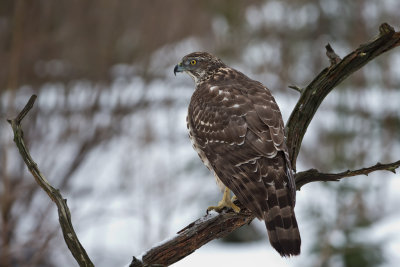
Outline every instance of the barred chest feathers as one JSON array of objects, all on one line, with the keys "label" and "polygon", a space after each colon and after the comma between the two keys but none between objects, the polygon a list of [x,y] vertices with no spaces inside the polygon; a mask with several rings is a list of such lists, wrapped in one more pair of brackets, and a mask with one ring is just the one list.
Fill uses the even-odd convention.
[{"label": "barred chest feathers", "polygon": [[190,140],[194,149],[198,154],[199,157],[207,168],[213,173],[216,180],[216,182],[221,191],[223,191],[225,187],[225,186],[222,182],[218,177],[212,167],[204,152],[204,151],[201,150],[199,145],[194,137],[193,128],[191,125],[190,120],[187,115],[186,119],[188,132]]}]

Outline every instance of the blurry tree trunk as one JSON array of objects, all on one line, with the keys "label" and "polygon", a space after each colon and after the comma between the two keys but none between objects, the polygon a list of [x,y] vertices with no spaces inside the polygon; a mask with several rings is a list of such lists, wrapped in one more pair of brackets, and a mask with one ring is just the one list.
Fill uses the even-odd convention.
[{"label": "blurry tree trunk", "polygon": [[[1,211],[1,228],[0,239],[1,244],[0,257],[0,266],[11,266],[11,259],[10,254],[12,236],[15,230],[11,212],[14,200],[14,196],[11,181],[4,168],[1,170],[2,176],[3,193],[0,197],[0,202],[2,206]],[[22,51],[23,33],[23,25],[25,16],[26,6],[25,0],[16,0],[14,9],[13,26],[10,59],[8,63],[9,67],[8,80],[5,88],[0,88],[0,91],[7,89],[11,90],[11,100],[14,101],[15,97],[15,91],[18,86],[20,60]],[[6,147],[1,147],[1,154],[4,150],[4,155],[2,159],[5,163],[0,166],[7,166],[6,162],[7,158],[5,153]]]},{"label": "blurry tree trunk", "polygon": [[27,6],[26,0],[16,0],[14,11],[12,34],[11,52],[9,66],[8,80],[7,85],[7,89],[11,89],[13,93],[18,86],[19,75],[20,61],[22,50],[23,36],[25,15],[26,11],[26,4]]}]

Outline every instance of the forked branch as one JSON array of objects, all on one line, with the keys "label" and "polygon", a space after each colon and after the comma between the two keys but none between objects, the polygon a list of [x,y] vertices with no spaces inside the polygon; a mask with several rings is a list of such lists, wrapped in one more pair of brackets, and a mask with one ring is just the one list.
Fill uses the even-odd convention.
[{"label": "forked branch", "polygon": [[309,125],[320,105],[326,96],[338,85],[350,75],[361,68],[376,57],[393,48],[400,45],[400,32],[395,32],[393,28],[385,22],[379,29],[379,35],[371,41],[362,45],[358,48],[346,56],[341,61],[330,45],[327,45],[327,55],[332,65],[326,68],[305,88],[301,92],[301,96],[290,116],[285,128],[287,136],[287,144],[291,159],[293,169],[296,170],[296,160],[301,147],[301,143]]},{"label": "forked branch", "polygon": [[38,184],[47,194],[53,202],[57,205],[60,225],[63,233],[64,239],[68,247],[79,266],[91,267],[94,266],[80,242],[74,230],[71,220],[70,212],[65,199],[62,196],[59,191],[50,185],[50,184],[40,171],[37,165],[33,160],[28,149],[26,147],[23,138],[23,132],[21,126],[22,119],[23,119],[33,106],[36,99],[36,95],[32,95],[28,102],[16,118],[7,120],[10,123],[14,133],[14,141],[26,165]]}]

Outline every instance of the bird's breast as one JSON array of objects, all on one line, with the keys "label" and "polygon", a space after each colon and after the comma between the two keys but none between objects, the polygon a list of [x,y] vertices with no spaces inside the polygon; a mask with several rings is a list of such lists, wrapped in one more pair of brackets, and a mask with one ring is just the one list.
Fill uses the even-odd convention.
[{"label": "bird's breast", "polygon": [[192,144],[192,146],[194,149],[198,154],[203,163],[204,163],[209,170],[213,171],[213,169],[203,150],[201,148],[196,139],[195,134],[193,130],[193,126],[191,124],[190,120],[187,115],[186,119],[187,121],[187,126],[189,134],[189,137]]}]

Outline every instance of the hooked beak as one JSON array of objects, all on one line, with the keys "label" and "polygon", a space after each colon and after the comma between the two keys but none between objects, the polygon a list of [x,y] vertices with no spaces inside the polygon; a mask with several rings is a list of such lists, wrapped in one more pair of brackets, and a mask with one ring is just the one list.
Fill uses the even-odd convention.
[{"label": "hooked beak", "polygon": [[183,66],[182,62],[181,62],[175,66],[174,69],[174,74],[176,77],[176,73],[179,72],[183,72],[185,69]]}]

